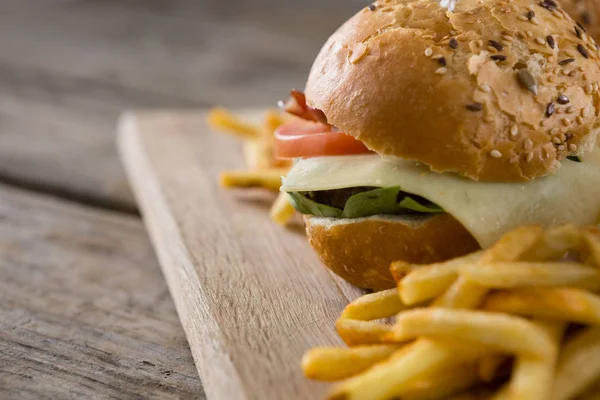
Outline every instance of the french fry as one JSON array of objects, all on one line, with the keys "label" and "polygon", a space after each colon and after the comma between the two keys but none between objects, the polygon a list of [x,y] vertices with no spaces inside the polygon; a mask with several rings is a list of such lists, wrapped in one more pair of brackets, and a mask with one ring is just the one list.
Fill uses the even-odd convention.
[{"label": "french fry", "polygon": [[600,287],[600,269],[594,269],[576,262],[499,262],[487,264],[469,264],[462,266],[460,270],[461,276],[490,288],[511,288],[521,286],[562,286],[583,287]]},{"label": "french fry", "polygon": [[274,191],[279,191],[281,184],[281,177],[286,174],[286,170],[274,169],[269,170],[255,171],[225,171],[220,174],[220,182],[222,187],[230,188],[233,187],[262,187]]},{"label": "french fry", "polygon": [[371,293],[360,297],[347,305],[341,315],[340,319],[351,319],[355,320],[368,321],[390,317],[395,315],[401,311],[407,308],[400,299],[397,288],[393,288],[387,290]]},{"label": "french fry", "polygon": [[559,358],[555,381],[552,392],[553,394],[553,400],[564,400],[571,399],[580,394],[593,384],[600,381],[600,327],[588,328],[579,333],[565,344]]},{"label": "french fry", "polygon": [[435,307],[458,308],[464,308],[469,309],[478,307],[481,303],[489,291],[489,289],[474,282],[470,281],[463,277],[459,277],[442,296],[436,299],[433,303]]},{"label": "french fry", "polygon": [[208,115],[208,120],[209,124],[212,128],[229,132],[247,139],[258,139],[262,134],[261,130],[254,125],[245,122],[241,120],[236,116],[223,108],[213,108]]},{"label": "french fry", "polygon": [[502,369],[505,364],[510,361],[510,357],[505,355],[497,354],[493,354],[482,358],[479,361],[477,366],[478,374],[479,378],[483,381],[488,383],[493,381],[502,375]]},{"label": "french fry", "polygon": [[600,267],[600,232],[598,232],[598,227],[585,229],[582,233],[583,241],[585,245],[586,249],[585,255],[587,259],[597,267]]},{"label": "french fry", "polygon": [[525,226],[516,229],[504,235],[491,247],[484,253],[480,262],[484,264],[492,262],[509,261],[514,261],[518,260],[535,246],[544,237],[544,231],[541,227],[535,226]]},{"label": "french fry", "polygon": [[[482,255],[481,251],[448,261],[429,265],[425,267],[420,266],[414,267],[414,270],[400,280],[398,286],[400,293],[400,297],[405,304],[414,304],[437,297],[445,292],[457,278],[459,268],[465,264],[469,264],[476,263]],[[398,272],[402,269],[406,270],[407,266],[402,262],[395,262],[391,264],[391,269],[397,276],[402,273]]]},{"label": "french fry", "polygon": [[273,204],[270,211],[270,216],[273,221],[280,225],[284,225],[293,217],[295,210],[289,201],[289,195],[284,192],[280,192],[277,198]]},{"label": "french fry", "polygon": [[336,322],[336,328],[339,335],[345,343],[349,346],[386,343],[385,337],[392,332],[392,326],[376,322],[368,321],[363,321],[347,319],[338,319]]},{"label": "french fry", "polygon": [[410,382],[403,390],[400,396],[402,399],[415,400],[446,399],[447,397],[465,390],[475,385],[478,381],[478,377],[475,363],[470,363],[453,366],[447,369],[438,371],[435,370]]},{"label": "french fry", "polygon": [[539,261],[554,260],[559,258],[569,251],[580,247],[582,236],[581,229],[573,225],[563,225],[550,228],[544,232],[543,236],[537,244],[523,254],[520,259],[524,261]]},{"label": "french fry", "polygon": [[466,345],[460,342],[425,340],[420,340],[401,348],[399,357],[392,357],[388,360],[374,366],[365,372],[347,380],[335,386],[328,399],[361,400],[365,399],[374,400],[386,400],[396,396],[401,396],[414,380],[425,374],[452,366],[461,365],[485,354],[485,349],[475,345]]},{"label": "french fry", "polygon": [[529,288],[493,292],[487,297],[481,308],[489,311],[516,314],[531,317],[554,319],[571,322],[600,324],[600,297],[584,290],[571,288]]},{"label": "french fry", "polygon": [[552,344],[552,350],[548,357],[533,357],[529,355],[524,355],[518,356],[511,379],[506,389],[499,397],[514,400],[545,400],[549,398],[554,376],[554,372],[559,349],[560,341],[565,328],[565,324],[558,322],[540,321],[536,321],[535,324],[546,333]]},{"label": "french fry", "polygon": [[470,342],[489,347],[495,350],[515,354],[542,357],[547,357],[552,354],[553,344],[544,330],[523,318],[506,315],[470,310],[457,310],[437,308],[424,308],[404,311],[398,315],[391,334],[386,339],[397,341],[407,341],[421,336],[439,338],[448,338]]},{"label": "french fry", "polygon": [[373,365],[386,359],[399,349],[401,345],[393,344],[386,345],[372,345],[360,346],[349,348],[314,348],[304,355],[302,362],[302,366],[305,376],[312,379],[327,381],[335,381],[351,377],[367,369]]}]

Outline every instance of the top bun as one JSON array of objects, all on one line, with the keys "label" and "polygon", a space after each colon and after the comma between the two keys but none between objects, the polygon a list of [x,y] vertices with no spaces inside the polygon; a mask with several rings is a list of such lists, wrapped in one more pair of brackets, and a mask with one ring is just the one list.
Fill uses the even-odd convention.
[{"label": "top bun", "polygon": [[360,11],[331,36],[315,60],[307,83],[306,94],[309,105],[322,110],[331,124],[360,140],[377,153],[423,162],[436,172],[454,172],[474,180],[495,181],[524,181],[555,173],[568,155],[580,155],[593,148],[600,125],[599,113],[600,51],[594,40],[552,0],[526,1],[459,0],[453,13],[431,0],[381,0]]},{"label": "top bun", "polygon": [[596,0],[562,0],[557,2],[575,21],[579,23],[588,30],[588,34],[597,41],[600,39],[600,3]]}]

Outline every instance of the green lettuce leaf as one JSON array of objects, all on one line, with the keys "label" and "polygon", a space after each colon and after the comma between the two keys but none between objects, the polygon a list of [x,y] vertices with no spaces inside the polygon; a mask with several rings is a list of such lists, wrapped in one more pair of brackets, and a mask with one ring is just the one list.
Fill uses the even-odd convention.
[{"label": "green lettuce leaf", "polygon": [[315,202],[299,192],[290,192],[291,203],[300,213],[328,217],[357,218],[375,215],[388,214],[429,213],[440,213],[445,212],[440,207],[433,203],[423,204],[417,201],[408,193],[402,192],[401,187],[396,187],[380,188],[362,192],[352,196],[347,200],[343,210],[333,207]]}]

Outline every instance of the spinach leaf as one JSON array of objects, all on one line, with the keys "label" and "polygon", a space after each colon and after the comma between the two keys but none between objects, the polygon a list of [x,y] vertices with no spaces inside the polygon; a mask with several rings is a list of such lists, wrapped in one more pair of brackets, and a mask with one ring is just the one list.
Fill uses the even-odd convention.
[{"label": "spinach leaf", "polygon": [[298,210],[300,213],[326,217],[340,217],[342,213],[342,210],[333,207],[318,203],[308,198],[302,194],[297,192],[287,192],[290,197],[290,201],[294,208]]},{"label": "spinach leaf", "polygon": [[440,207],[431,202],[424,204],[418,201],[408,193],[402,192],[401,187],[397,187],[379,188],[370,190],[353,195],[346,202],[343,210],[338,208],[319,203],[307,197],[302,193],[296,192],[289,192],[291,204],[301,213],[319,216],[328,217],[357,218],[375,215],[388,214],[429,213],[440,213],[445,212]]},{"label": "spinach leaf", "polygon": [[412,212],[434,213],[443,212],[441,208],[432,203],[425,205],[419,203],[408,194],[401,191],[400,186],[376,189],[357,194],[349,198],[345,206],[341,217],[350,218],[355,218],[365,216],[381,214],[402,214]]}]

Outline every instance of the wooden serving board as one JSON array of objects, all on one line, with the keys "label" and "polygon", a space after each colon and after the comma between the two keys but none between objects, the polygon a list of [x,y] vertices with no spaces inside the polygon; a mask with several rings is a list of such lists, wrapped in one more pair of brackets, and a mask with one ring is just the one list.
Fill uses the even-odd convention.
[{"label": "wooden serving board", "polygon": [[[189,342],[208,399],[315,399],[323,396],[327,386],[303,378],[300,366],[302,354],[312,346],[340,344],[333,323],[345,305],[361,292],[328,272],[310,248],[301,229],[286,229],[271,222],[267,213],[271,198],[258,191],[246,192],[226,191],[218,187],[218,174],[222,169],[243,168],[240,144],[236,138],[209,130],[202,112],[146,112],[124,114],[119,125],[119,146],[125,166]],[[255,118],[261,111],[241,112],[242,117]]]}]

